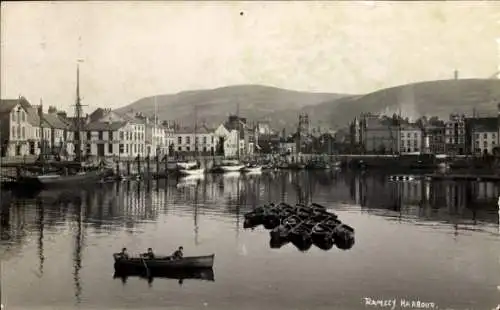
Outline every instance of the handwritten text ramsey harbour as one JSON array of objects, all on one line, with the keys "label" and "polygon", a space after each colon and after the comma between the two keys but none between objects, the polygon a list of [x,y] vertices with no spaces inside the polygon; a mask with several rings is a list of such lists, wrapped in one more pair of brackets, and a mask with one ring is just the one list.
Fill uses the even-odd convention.
[{"label": "handwritten text ramsey harbour", "polygon": [[437,309],[437,305],[432,302],[425,302],[418,300],[409,300],[401,298],[385,299],[376,298],[364,297],[363,302],[366,307],[387,308],[392,310],[397,309]]}]

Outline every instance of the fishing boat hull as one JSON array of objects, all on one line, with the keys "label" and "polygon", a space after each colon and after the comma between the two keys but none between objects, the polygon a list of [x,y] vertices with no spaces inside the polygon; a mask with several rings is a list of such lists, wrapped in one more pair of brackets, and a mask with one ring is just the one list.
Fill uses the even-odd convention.
[{"label": "fishing boat hull", "polygon": [[233,166],[220,166],[219,169],[223,172],[235,172],[240,171],[245,167],[242,165],[237,165]]},{"label": "fishing boat hull", "polygon": [[208,281],[214,282],[215,278],[213,268],[197,268],[195,269],[158,269],[154,270],[148,274],[145,270],[138,269],[128,270],[119,270],[115,271],[113,278],[119,278],[125,281],[128,277],[155,278],[161,278],[183,280],[188,279],[192,279]]},{"label": "fishing boat hull", "polygon": [[74,175],[70,175],[50,174],[34,176],[26,176],[18,178],[18,185],[25,187],[43,188],[62,187],[66,187],[75,186],[75,184],[88,183],[97,183],[108,174],[107,171],[89,171],[87,172],[78,173]]},{"label": "fishing boat hull", "polygon": [[249,173],[257,173],[262,172],[262,167],[258,166],[260,167],[244,167],[242,170],[242,172]]},{"label": "fishing boat hull", "polygon": [[205,171],[204,167],[199,169],[182,169],[178,170],[179,175],[183,176],[198,175],[203,175]]},{"label": "fishing boat hull", "polygon": [[214,260],[215,255],[198,256],[192,257],[185,257],[181,259],[173,259],[170,257],[160,257],[156,259],[131,258],[127,259],[122,259],[119,254],[114,254],[115,264],[115,271],[122,272],[130,272],[134,271],[138,272],[142,270],[156,271],[164,269],[185,269],[208,268],[213,268]]},{"label": "fishing boat hull", "polygon": [[176,164],[176,168],[180,170],[185,169],[191,169],[197,166],[198,164],[198,163],[194,161],[192,162],[177,162]]}]

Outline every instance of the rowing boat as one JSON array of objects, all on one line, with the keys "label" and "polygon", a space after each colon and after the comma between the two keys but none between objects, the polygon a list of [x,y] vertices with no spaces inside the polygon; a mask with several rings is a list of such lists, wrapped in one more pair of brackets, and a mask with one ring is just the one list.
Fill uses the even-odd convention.
[{"label": "rowing boat", "polygon": [[113,254],[115,262],[114,266],[116,271],[124,271],[147,270],[150,272],[163,269],[185,269],[208,268],[212,268],[213,266],[215,254],[203,256],[198,256],[186,257],[179,259],[175,259],[170,256],[157,257],[153,259],[138,257],[123,258],[120,253]]}]

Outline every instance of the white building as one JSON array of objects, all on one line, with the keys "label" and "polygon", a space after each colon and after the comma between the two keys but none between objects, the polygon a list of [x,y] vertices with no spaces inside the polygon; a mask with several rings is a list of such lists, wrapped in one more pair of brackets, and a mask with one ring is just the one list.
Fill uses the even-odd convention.
[{"label": "white building", "polygon": [[91,122],[86,124],[81,141],[82,145],[83,154],[89,156],[97,156],[101,157],[106,156],[131,157],[144,157],[148,155],[148,150],[146,146],[146,121],[138,115],[119,114],[114,112],[109,109],[96,109],[88,118]]},{"label": "white building", "polygon": [[214,154],[216,150],[217,144],[217,140],[215,136],[215,130],[213,130],[204,126],[201,126],[195,130],[192,128],[182,128],[176,129],[173,135],[174,146],[174,150],[176,153],[207,154]]},{"label": "white building", "polygon": [[404,124],[400,126],[400,131],[399,138],[400,138],[399,145],[399,150],[400,154],[421,153],[422,151],[422,145],[423,141],[422,130],[415,124]]},{"label": "white building", "polygon": [[215,131],[215,135],[218,140],[218,143],[224,143],[222,148],[224,157],[238,157],[238,144],[240,144],[240,151],[242,155],[245,146],[243,139],[239,139],[239,135],[238,131],[234,129],[230,130],[226,128],[224,124],[220,124]]},{"label": "white building", "polygon": [[484,117],[482,118],[474,118],[470,119],[471,135],[471,143],[470,148],[474,154],[479,154],[493,154],[493,149],[499,145],[499,126],[497,117]]},{"label": "white building", "polygon": [[6,100],[1,100],[0,107],[1,131],[1,136],[2,156],[23,156],[29,154],[29,141],[35,131],[29,121],[27,111],[21,104],[21,100],[25,100],[23,97],[18,99]]}]

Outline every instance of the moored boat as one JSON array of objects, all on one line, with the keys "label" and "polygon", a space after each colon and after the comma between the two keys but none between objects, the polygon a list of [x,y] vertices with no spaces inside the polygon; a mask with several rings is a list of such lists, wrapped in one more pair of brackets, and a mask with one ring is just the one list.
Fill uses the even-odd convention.
[{"label": "moored boat", "polygon": [[198,163],[195,161],[180,161],[176,162],[176,168],[180,170],[181,169],[189,169],[194,168],[198,166]]},{"label": "moored boat", "polygon": [[333,228],[323,223],[318,223],[313,227],[311,237],[312,235],[312,240],[314,244],[315,245],[319,248],[324,250],[328,250],[332,248],[335,242],[334,241],[333,232]]},{"label": "moored boat", "polygon": [[241,171],[247,173],[257,173],[262,171],[262,166],[254,164],[250,164],[242,168]]},{"label": "moored boat", "polygon": [[47,188],[55,187],[72,186],[76,184],[93,182],[94,183],[98,183],[100,180],[109,175],[109,170],[92,170],[90,171],[78,172],[74,174],[66,174],[52,173],[28,176],[22,176],[17,179],[17,184],[24,187]]},{"label": "moored boat", "polygon": [[205,169],[203,168],[199,168],[195,166],[196,167],[192,167],[184,169],[179,169],[178,172],[181,175],[203,175],[205,171]]},{"label": "moored boat", "polygon": [[157,271],[159,269],[185,269],[208,268],[213,268],[215,254],[200,256],[185,257],[180,259],[174,259],[170,256],[159,256],[153,259],[138,257],[123,258],[120,253],[113,254],[115,262],[114,266],[116,271],[123,272],[138,272],[142,270],[149,270],[149,272]]},{"label": "moored boat", "polygon": [[221,163],[222,164],[217,167],[223,172],[234,172],[241,171],[245,166],[238,161],[235,160],[231,161],[228,160]]}]

